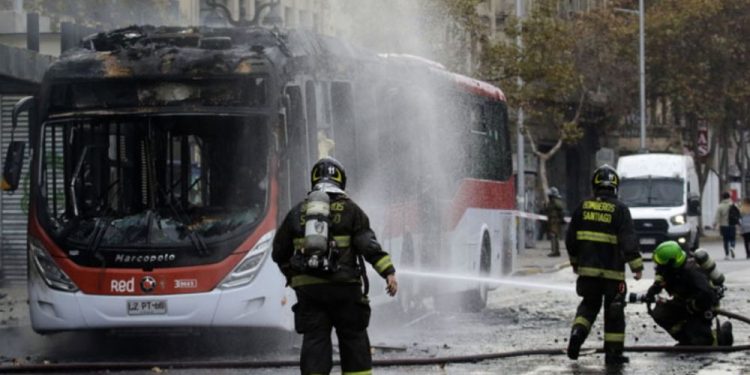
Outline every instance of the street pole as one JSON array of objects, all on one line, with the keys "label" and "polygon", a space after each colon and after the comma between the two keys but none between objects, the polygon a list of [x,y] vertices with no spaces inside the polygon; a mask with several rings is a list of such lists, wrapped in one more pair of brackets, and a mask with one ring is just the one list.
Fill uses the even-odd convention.
[{"label": "street pole", "polygon": [[644,21],[645,17],[644,4],[644,0],[639,0],[639,10],[637,11],[629,9],[617,8],[613,10],[633,14],[638,14],[639,20],[639,60],[640,110],[640,153],[647,153],[646,142],[646,106],[645,83],[645,30]]},{"label": "street pole", "polygon": [[640,145],[641,153],[645,153],[648,152],[645,141],[646,133],[645,125],[646,119],[646,107],[645,84],[645,41],[644,14],[645,16],[644,7],[644,0],[639,0],[639,49],[639,70],[640,92]]},{"label": "street pole", "polygon": [[[520,212],[525,212],[525,176],[524,143],[524,137],[522,132],[524,117],[523,109],[519,106],[518,110],[517,127],[517,185],[518,189],[517,194],[517,205]],[[519,226],[517,243],[518,247],[518,254],[525,249],[525,219],[519,216],[518,219]],[[521,20],[523,16],[523,0],[516,0],[516,14],[518,19]],[[520,32],[516,40],[519,49],[523,47]],[[522,77],[518,76],[518,83],[520,88],[523,84]],[[521,27],[519,22],[519,28]]]}]

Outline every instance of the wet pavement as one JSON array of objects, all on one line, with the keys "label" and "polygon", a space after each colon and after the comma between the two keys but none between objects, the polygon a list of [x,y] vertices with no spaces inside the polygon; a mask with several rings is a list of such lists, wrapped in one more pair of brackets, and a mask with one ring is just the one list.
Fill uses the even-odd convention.
[{"label": "wet pavement", "polygon": [[[396,303],[379,306],[374,309],[370,333],[375,359],[428,358],[539,349],[564,349],[579,298],[571,292],[501,286],[490,292],[487,309],[477,313],[434,309],[429,300],[423,309],[407,316],[400,314]],[[106,362],[207,361],[211,362],[296,360],[299,350],[299,339],[296,335],[267,330],[166,332],[117,334],[109,333],[64,333],[42,337],[31,331],[26,313],[24,288],[20,286],[3,286],[0,292],[7,295],[0,299],[0,321],[4,321],[0,330],[0,373],[16,364],[82,362],[97,363]],[[601,374],[735,374],[750,373],[750,352],[722,354],[630,353],[631,363],[619,368],[605,368],[602,354],[583,354],[577,362],[562,355],[527,356],[471,363],[405,367],[376,367],[375,372],[381,374]],[[538,241],[536,249],[526,249],[518,259],[516,280],[534,283],[571,286],[576,282],[565,257],[551,258],[546,256],[548,243]],[[701,243],[717,261],[719,269],[726,274],[729,289],[722,305],[724,309],[742,314],[750,310],[750,261],[744,259],[724,260],[719,242],[709,238]],[[628,323],[626,346],[655,345],[673,346],[674,342],[666,333],[654,326],[643,305],[633,304],[626,308]],[[128,374],[176,373],[181,374],[297,374],[299,370],[292,367],[268,369],[225,368],[217,369],[172,369],[158,367],[150,369],[124,372]],[[629,291],[644,292],[653,281],[653,264],[647,261],[644,279],[640,281],[628,280]],[[600,348],[603,344],[601,313],[584,348]],[[750,325],[734,321],[735,344],[750,344]],[[341,372],[337,366],[333,373]]]}]

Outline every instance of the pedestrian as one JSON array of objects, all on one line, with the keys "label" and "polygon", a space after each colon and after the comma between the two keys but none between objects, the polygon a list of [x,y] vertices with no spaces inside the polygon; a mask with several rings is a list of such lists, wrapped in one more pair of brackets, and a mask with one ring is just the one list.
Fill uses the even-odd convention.
[{"label": "pedestrian", "polygon": [[565,240],[573,272],[577,274],[576,293],[583,298],[579,305],[572,328],[567,353],[569,358],[576,359],[596,317],[604,301],[604,341],[605,363],[609,365],[617,365],[629,362],[628,358],[623,355],[625,332],[625,319],[624,312],[626,291],[625,276],[625,263],[628,263],[636,281],[642,277],[643,263],[639,251],[634,225],[628,208],[617,197],[617,189],[619,185],[619,177],[613,168],[605,164],[595,170],[592,179],[592,185],[594,196],[581,202],[572,215]]},{"label": "pedestrian", "polygon": [[545,213],[547,217],[547,233],[550,241],[551,251],[548,255],[550,257],[560,257],[559,240],[562,230],[562,225],[564,218],[563,205],[560,193],[556,187],[550,187],[548,194],[548,202],[545,208]]},{"label": "pedestrian", "polygon": [[729,191],[722,193],[722,199],[716,210],[714,222],[714,228],[718,228],[722,237],[725,255],[725,260],[735,257],[734,248],[736,244],[736,226],[739,222],[739,211],[732,201]]},{"label": "pedestrian", "polygon": [[750,259],[750,197],[746,197],[742,199],[742,203],[740,209],[740,226],[746,252],[746,259]]},{"label": "pedestrian", "polygon": [[365,259],[387,282],[386,291],[391,296],[395,296],[398,286],[391,258],[381,247],[370,226],[368,217],[357,204],[350,199],[345,191],[347,174],[341,164],[333,158],[326,157],[319,160],[313,167],[311,173],[311,190],[306,200],[299,203],[289,212],[278,229],[274,238],[272,257],[286,277],[288,285],[295,290],[297,302],[293,307],[296,331],[303,335],[300,364],[302,374],[328,374],[332,368],[332,349],[331,334],[334,327],[338,338],[342,372],[346,374],[371,374],[372,363],[369,340],[367,332],[371,312],[367,295],[368,284],[364,268]]},{"label": "pedestrian", "polygon": [[[712,322],[715,317],[714,310],[718,308],[719,302],[724,293],[723,286],[723,276],[715,268],[715,264],[704,250],[697,250],[695,258],[689,257],[676,241],[664,241],[654,250],[653,257],[656,272],[654,284],[649,288],[644,301],[649,303],[656,302],[655,307],[649,312],[656,323],[663,328],[681,345],[712,345],[731,346],[733,342],[732,326],[729,320],[720,325],[717,320],[718,333],[712,330]],[[699,255],[706,266],[713,265],[712,271],[720,276],[722,283],[715,286],[698,263]],[[657,300],[656,297],[664,288],[672,298],[666,300]]]}]

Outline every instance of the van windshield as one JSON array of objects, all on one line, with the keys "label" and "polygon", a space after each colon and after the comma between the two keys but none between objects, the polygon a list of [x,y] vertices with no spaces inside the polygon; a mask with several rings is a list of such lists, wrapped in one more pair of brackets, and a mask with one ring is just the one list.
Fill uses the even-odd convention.
[{"label": "van windshield", "polygon": [[621,180],[619,190],[620,199],[627,205],[631,207],[674,207],[683,205],[684,199],[684,180],[680,178],[633,178]]}]

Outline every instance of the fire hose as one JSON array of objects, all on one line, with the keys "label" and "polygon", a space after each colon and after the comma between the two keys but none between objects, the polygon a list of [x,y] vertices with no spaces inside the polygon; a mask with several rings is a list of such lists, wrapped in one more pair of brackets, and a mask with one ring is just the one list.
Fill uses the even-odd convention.
[{"label": "fire hose", "polygon": [[[111,362],[77,363],[27,364],[9,366],[0,366],[0,373],[57,373],[80,372],[116,371],[167,369],[237,369],[299,367],[299,360],[287,360],[259,361],[173,361],[151,362]],[[566,355],[565,349],[533,349],[468,355],[421,358],[399,358],[373,359],[373,367],[414,366],[443,365],[454,363],[475,363],[484,361],[526,356],[534,356],[543,355],[547,356]],[[651,353],[655,352],[670,353],[726,353],[750,350],[750,344],[745,345],[725,346],[626,346],[623,351],[639,353]],[[734,313],[718,309],[714,313],[750,324],[750,318]],[[603,348],[584,348],[581,352],[598,353],[604,353]],[[334,361],[334,365],[340,365],[340,361]]]},{"label": "fire hose", "polygon": [[[30,364],[10,366],[0,366],[0,373],[56,373],[142,370],[165,369],[243,369],[299,367],[299,360],[276,360],[274,361],[187,361],[141,362],[111,362],[77,363]],[[373,360],[373,367],[414,366],[443,365],[454,363],[475,363],[488,360],[493,360],[517,357],[542,355],[546,356],[565,355],[566,351],[562,349],[531,349],[513,351],[468,355],[421,358],[403,358],[377,359]],[[626,352],[649,353],[655,352],[672,353],[707,353],[711,352],[726,353],[750,350],[750,345],[740,345],[731,347],[703,346],[631,346],[623,348]],[[605,353],[602,348],[592,349],[585,349],[581,351],[593,353]],[[339,361],[334,361],[334,365],[340,365]]]},{"label": "fire hose", "polygon": [[[0,373],[37,373],[110,371],[168,369],[220,369],[269,368],[296,367],[300,366],[298,360],[287,360],[259,361],[173,361],[151,362],[111,362],[77,363],[27,364],[9,366],[0,366]],[[549,356],[566,354],[565,349],[534,349],[488,353],[468,355],[421,358],[401,358],[373,359],[373,367],[412,366],[443,365],[453,363],[474,363],[483,361],[525,356],[533,356],[542,355]],[[627,352],[648,353],[654,352],[673,353],[706,353],[713,352],[726,353],[750,350],[750,344],[733,346],[628,346],[623,349]],[[731,312],[715,308],[714,314],[741,321],[750,324],[750,318]],[[631,294],[630,302],[641,302],[646,304],[649,315],[651,312],[651,301],[647,301],[641,296]],[[605,353],[603,348],[588,348],[581,351],[592,353]],[[340,361],[334,361],[334,365],[340,365]]]}]

